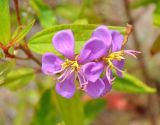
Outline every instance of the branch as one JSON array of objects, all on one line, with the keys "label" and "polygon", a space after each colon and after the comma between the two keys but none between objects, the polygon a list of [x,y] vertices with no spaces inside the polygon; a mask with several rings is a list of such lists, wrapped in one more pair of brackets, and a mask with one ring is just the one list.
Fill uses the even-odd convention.
[{"label": "branch", "polygon": [[28,57],[28,58],[33,60],[34,61],[39,65],[41,66],[41,62],[35,57],[29,49],[26,43],[25,46],[19,45],[19,48],[24,51],[24,52]]},{"label": "branch", "polygon": [[123,46],[127,43],[130,33],[131,35],[132,29],[132,25],[128,24],[127,23],[126,32],[126,36],[125,34],[124,39],[122,44]]},{"label": "branch", "polygon": [[[25,42],[24,46],[21,45],[19,46],[21,50],[23,50],[28,57],[28,58],[33,60],[34,61],[39,65],[41,66],[41,62],[34,56],[28,47],[26,43]],[[22,26],[21,19],[19,9],[19,5],[18,0],[14,0],[15,8],[16,9],[17,21],[20,28],[21,29],[22,29],[21,24]],[[12,46],[12,41],[9,45],[11,44]]]},{"label": "branch", "polygon": [[21,20],[19,9],[19,4],[18,0],[14,0],[14,1],[16,12],[18,25],[21,26],[22,25]]}]

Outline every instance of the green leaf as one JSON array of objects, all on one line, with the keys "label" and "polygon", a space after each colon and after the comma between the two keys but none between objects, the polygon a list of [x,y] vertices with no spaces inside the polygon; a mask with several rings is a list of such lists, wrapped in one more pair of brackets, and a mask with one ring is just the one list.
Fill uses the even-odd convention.
[{"label": "green leaf", "polygon": [[27,111],[28,113],[28,109],[32,109],[34,104],[36,103],[39,98],[39,95],[36,89],[32,89],[28,87],[29,88],[22,88],[18,91],[16,91],[16,99],[17,97],[16,105],[14,107],[16,110],[16,118],[15,116],[12,122],[12,125],[21,125],[25,123],[25,125],[29,125],[30,121],[31,122],[30,120],[26,120],[26,117],[24,117],[24,113],[25,115]]},{"label": "green leaf", "polygon": [[88,20],[86,19],[79,19],[75,21],[74,24],[88,24]]},{"label": "green leaf", "polygon": [[30,125],[56,125],[59,121],[60,123],[59,115],[56,110],[55,104],[53,102],[52,90],[50,89],[49,89],[45,91],[42,95],[39,102],[35,112],[35,114],[33,118],[32,124]]},{"label": "green leaf", "polygon": [[133,93],[152,93],[156,92],[156,89],[154,88],[152,88],[148,86],[144,83],[135,77],[126,73],[124,73],[124,78],[120,78],[118,77],[116,78],[114,83],[113,85],[113,89],[117,90],[118,91]]},{"label": "green leaf", "polygon": [[86,102],[84,106],[85,118],[85,124],[87,125],[91,124],[91,123],[97,116],[100,112],[104,110],[106,104],[106,100],[102,99],[98,98],[100,99],[96,99],[92,100]]},{"label": "green leaf", "polygon": [[[75,38],[75,51],[76,53],[79,52],[86,40],[88,40],[90,38],[92,31],[99,25],[90,24],[86,25],[76,24],[71,24],[69,25],[61,25],[55,26],[51,28],[46,29],[38,33],[32,37],[29,41],[29,48],[33,51],[40,54],[43,54],[47,52],[53,52],[55,54],[60,54],[53,48],[52,41],[51,43],[53,35],[58,31],[66,29],[71,29],[73,31]],[[124,34],[125,32],[125,27],[108,26],[109,28],[113,30],[117,30]]]},{"label": "green leaf", "polygon": [[8,43],[10,39],[11,32],[10,29],[11,31],[10,26],[10,20],[9,5],[9,0],[0,0],[0,42],[6,45]]},{"label": "green leaf", "polygon": [[8,61],[1,63],[0,64],[0,75],[5,75],[12,69],[15,64],[15,61],[11,60],[13,61]]},{"label": "green leaf", "polygon": [[15,90],[25,85],[35,78],[34,71],[33,69],[26,68],[23,68],[19,69],[13,70],[9,72],[4,80],[1,84],[1,86],[7,87],[8,88],[12,90]]},{"label": "green leaf", "polygon": [[2,49],[0,47],[0,59],[5,57],[5,55]]},{"label": "green leaf", "polygon": [[0,85],[3,84],[4,81],[6,76],[15,65],[15,61],[11,60],[13,61],[9,61],[2,63],[0,63]]},{"label": "green leaf", "polygon": [[160,52],[160,34],[154,42],[150,50],[151,54],[153,55],[159,52]]},{"label": "green leaf", "polygon": [[30,0],[30,4],[34,10],[35,10],[36,14],[37,15],[41,25],[43,28],[47,28],[56,24],[57,22],[55,15],[49,6],[48,6],[41,0]]},{"label": "green leaf", "polygon": [[63,98],[63,97],[57,94],[57,97],[56,95],[58,102],[58,103],[61,113],[63,119],[65,123],[65,125],[84,125],[84,120],[83,107],[78,93],[77,93],[74,95],[75,96],[70,99]]},{"label": "green leaf", "polygon": [[30,21],[32,22],[27,25],[28,26],[22,27],[22,31],[20,26],[19,28],[18,26],[18,28],[13,35],[12,38],[15,42],[16,43],[17,43],[23,39],[28,33],[31,29],[35,21],[36,20]]},{"label": "green leaf", "polygon": [[156,8],[154,12],[153,13],[153,21],[154,25],[158,26],[159,28],[160,26],[160,3],[159,1],[156,5]]},{"label": "green leaf", "polygon": [[149,4],[156,2],[156,0],[135,0],[131,5],[131,7],[136,8],[143,6],[147,6]]}]

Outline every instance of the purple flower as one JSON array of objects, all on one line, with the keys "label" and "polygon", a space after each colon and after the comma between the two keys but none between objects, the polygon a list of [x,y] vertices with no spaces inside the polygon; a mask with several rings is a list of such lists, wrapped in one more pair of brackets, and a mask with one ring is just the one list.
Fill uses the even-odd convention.
[{"label": "purple flower", "polygon": [[63,30],[55,34],[52,40],[52,42],[56,50],[62,54],[66,58],[63,60],[57,56],[51,53],[46,53],[42,58],[42,69],[43,73],[56,77],[57,84],[56,85],[56,89],[57,93],[66,98],[70,98],[74,95],[76,87],[75,82],[77,79],[79,82],[79,87],[83,90],[89,95],[94,98],[97,98],[105,94],[110,91],[112,87],[112,83],[115,79],[112,74],[112,70],[115,70],[119,77],[123,77],[123,70],[125,59],[123,54],[128,54],[136,58],[135,54],[140,53],[133,50],[124,50],[123,44],[124,38],[120,33],[116,31],[110,30],[105,26],[100,26],[92,33],[92,37],[87,41],[82,49],[79,54],[74,54],[74,38],[73,34],[71,30]]},{"label": "purple flower", "polygon": [[[112,83],[115,78],[113,78],[112,73],[112,69],[116,70],[117,74],[119,77],[123,77],[122,72],[123,74],[124,60],[125,60],[124,55],[125,53],[134,56],[132,57],[136,57],[135,54],[140,53],[140,52],[132,50],[123,50],[122,46],[123,44],[123,39],[124,41],[123,35],[116,31],[110,30],[105,26],[98,26],[100,27],[96,28],[92,35],[92,37],[96,37],[102,40],[106,46],[107,47],[107,51],[104,56],[101,59],[100,58],[98,63],[101,63],[101,67],[103,67],[98,69],[101,70],[105,69],[105,76],[100,80],[104,82],[105,86],[105,87],[101,93],[100,96],[104,95],[106,93],[111,90],[112,84]],[[84,67],[86,68],[90,67],[91,63],[90,66],[88,63],[88,67]],[[92,87],[90,86],[94,87],[91,85],[88,86]],[[92,94],[91,92],[90,95]],[[86,71],[85,73],[87,73]]]},{"label": "purple flower", "polygon": [[56,89],[57,93],[66,98],[70,98],[74,95],[76,87],[75,84],[75,80],[78,78],[80,84],[80,88],[87,92],[87,93],[93,97],[99,97],[104,90],[105,89],[105,85],[102,79],[100,79],[100,76],[103,70],[103,65],[100,61],[100,63],[96,62],[91,62],[101,57],[106,54],[107,50],[107,47],[103,41],[97,37],[93,37],[86,42],[80,53],[81,54],[76,55],[74,52],[74,38],[73,34],[71,30],[63,30],[61,31],[56,33],[53,38],[52,42],[56,50],[62,54],[65,58],[64,60],[61,59],[57,56],[51,53],[47,53],[43,55],[42,60],[42,69],[43,73],[48,75],[55,76],[57,81],[56,85]]}]

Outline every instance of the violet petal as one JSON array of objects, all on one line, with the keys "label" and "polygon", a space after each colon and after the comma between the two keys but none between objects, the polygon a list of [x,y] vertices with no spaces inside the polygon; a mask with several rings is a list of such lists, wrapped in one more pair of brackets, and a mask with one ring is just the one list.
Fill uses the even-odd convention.
[{"label": "violet petal", "polygon": [[88,80],[92,82],[94,82],[98,79],[100,78],[101,73],[102,73],[104,68],[104,64],[101,62],[90,62],[82,66],[82,69],[84,74],[87,79]]},{"label": "violet petal", "polygon": [[112,83],[105,77],[104,76],[103,81],[105,85],[105,87],[101,96],[103,96],[110,91],[111,91],[112,87]]},{"label": "violet petal", "polygon": [[73,34],[71,30],[63,30],[58,32],[57,32],[52,39],[52,42],[56,50],[60,52],[62,54],[67,58],[71,60],[74,60],[74,38]]},{"label": "violet petal", "polygon": [[[123,70],[125,61],[124,59],[120,61],[114,60],[113,62],[114,66],[121,70]],[[117,70],[117,75],[122,78],[123,76],[122,72],[118,71]]]},{"label": "violet petal", "polygon": [[55,74],[60,72],[62,67],[61,65],[63,62],[63,60],[62,60],[58,57],[55,55],[51,53],[47,53],[43,55],[42,58],[42,71],[44,74],[51,75],[55,75]]},{"label": "violet petal", "polygon": [[103,25],[98,27],[97,27],[93,33],[92,32],[92,37],[96,37],[100,39],[105,42],[106,46],[107,46],[107,50],[109,50],[111,46],[112,39],[111,35],[111,31],[105,26]]},{"label": "violet petal", "polygon": [[92,61],[101,57],[106,54],[106,46],[103,41],[99,39],[94,37],[94,38],[89,39],[84,46],[81,51],[79,56],[78,57],[78,61],[81,65],[82,64]]},{"label": "violet petal", "polygon": [[88,95],[94,98],[97,98],[101,96],[105,88],[105,85],[102,79],[99,79],[95,82],[88,82],[86,89],[87,90],[85,90]]},{"label": "violet petal", "polygon": [[74,95],[75,91],[74,78],[74,76],[75,78],[74,73],[70,74],[63,82],[56,83],[56,92],[62,96],[66,98],[70,98]]},{"label": "violet petal", "polygon": [[124,39],[122,34],[120,32],[116,31],[112,31],[111,33],[112,37],[112,52],[118,51],[121,50],[122,45],[123,41],[123,39]]}]

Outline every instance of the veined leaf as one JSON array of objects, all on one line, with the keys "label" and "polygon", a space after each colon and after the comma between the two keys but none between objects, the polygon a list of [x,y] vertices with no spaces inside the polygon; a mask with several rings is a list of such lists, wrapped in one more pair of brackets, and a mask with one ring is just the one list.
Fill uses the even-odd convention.
[{"label": "veined leaf", "polygon": [[135,77],[126,73],[124,73],[124,77],[122,78],[117,77],[115,80],[114,84],[113,85],[113,89],[117,90],[118,91],[133,93],[152,93],[156,92],[156,89],[154,88],[152,88],[148,86],[144,83]]},{"label": "veined leaf", "polygon": [[36,14],[37,15],[41,25],[43,28],[47,28],[56,24],[57,22],[55,14],[53,12],[50,7],[45,4],[42,0],[30,0],[30,3],[34,10],[35,10]]},{"label": "veined leaf", "polygon": [[34,79],[35,75],[34,76],[34,71],[32,69],[26,68],[20,68],[22,69],[13,70],[9,72],[4,80],[1,84],[1,86],[4,86],[12,90],[15,90],[25,85],[30,82],[30,81]]},{"label": "veined leaf", "polygon": [[10,26],[10,20],[9,5],[9,0],[0,0],[0,42],[6,45],[8,43],[10,39],[11,32],[10,29],[11,31]]},{"label": "veined leaf", "polygon": [[[86,40],[88,40],[90,38],[92,31],[99,25],[90,24],[86,25],[76,24],[72,24],[68,25],[61,25],[55,26],[51,28],[46,29],[38,33],[32,37],[29,41],[29,48],[33,51],[40,54],[44,54],[46,52],[53,52],[55,54],[59,54],[53,47],[52,42],[52,38],[54,34],[58,31],[66,29],[71,29],[73,31],[75,38],[75,50],[76,54],[82,47]],[[125,32],[125,27],[108,26],[109,28],[113,30],[117,30],[124,34]]]},{"label": "veined leaf", "polygon": [[2,75],[6,75],[11,69],[15,64],[15,61],[6,61],[8,62],[0,63],[0,77]]},{"label": "veined leaf", "polygon": [[17,43],[23,39],[28,33],[31,29],[35,21],[34,19],[33,21],[30,22],[32,23],[30,23],[26,26],[22,28],[22,31],[20,27],[18,27],[18,28],[13,35],[12,38],[15,42],[13,43]]},{"label": "veined leaf", "polygon": [[80,19],[76,20],[73,24],[84,24],[82,25],[88,24],[88,20],[86,19]]},{"label": "veined leaf", "polygon": [[0,85],[3,84],[4,81],[6,76],[9,72],[14,66],[15,65],[15,61],[6,61],[8,62],[0,63]]}]

